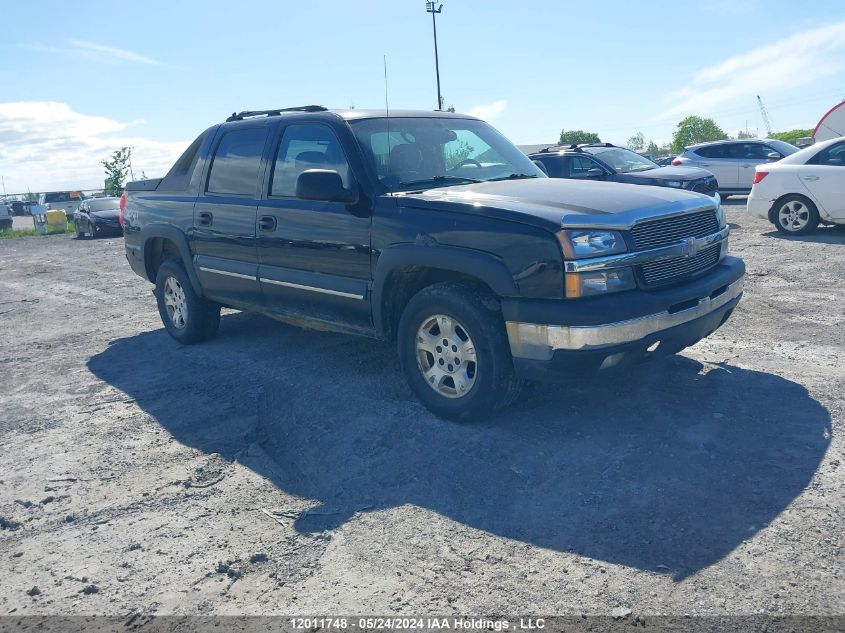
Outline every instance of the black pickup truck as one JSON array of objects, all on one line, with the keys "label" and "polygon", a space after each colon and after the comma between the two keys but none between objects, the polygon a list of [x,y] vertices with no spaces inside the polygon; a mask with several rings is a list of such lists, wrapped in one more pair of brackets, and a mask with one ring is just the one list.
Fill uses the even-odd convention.
[{"label": "black pickup truck", "polygon": [[329,111],[319,106],[238,113],[200,134],[164,178],[128,184],[123,218],[127,259],[134,271],[155,284],[155,294],[166,331],[183,344],[211,338],[217,331],[221,306],[254,311],[301,326],[342,331],[395,342],[407,382],[421,401],[436,414],[451,419],[477,419],[513,402],[523,379],[540,379],[624,367],[647,356],[676,353],[721,327],[742,297],[743,261],[727,255],[729,227],[718,203],[705,195],[663,188],[600,182],[551,179],[496,130],[476,118],[440,112]]}]

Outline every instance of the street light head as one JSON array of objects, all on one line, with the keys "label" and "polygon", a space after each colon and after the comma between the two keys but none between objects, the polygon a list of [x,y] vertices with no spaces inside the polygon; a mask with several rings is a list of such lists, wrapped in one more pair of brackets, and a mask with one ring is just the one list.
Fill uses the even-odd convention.
[{"label": "street light head", "polygon": [[437,3],[429,0],[426,4],[426,11],[430,13],[442,13],[442,4],[438,5]]}]

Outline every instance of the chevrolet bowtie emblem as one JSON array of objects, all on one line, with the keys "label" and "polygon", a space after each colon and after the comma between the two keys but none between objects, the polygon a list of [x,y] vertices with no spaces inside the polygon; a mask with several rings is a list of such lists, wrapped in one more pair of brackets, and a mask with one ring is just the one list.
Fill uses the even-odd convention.
[{"label": "chevrolet bowtie emblem", "polygon": [[688,258],[694,257],[698,253],[699,249],[699,243],[697,239],[693,237],[683,239],[684,251],[684,256]]}]

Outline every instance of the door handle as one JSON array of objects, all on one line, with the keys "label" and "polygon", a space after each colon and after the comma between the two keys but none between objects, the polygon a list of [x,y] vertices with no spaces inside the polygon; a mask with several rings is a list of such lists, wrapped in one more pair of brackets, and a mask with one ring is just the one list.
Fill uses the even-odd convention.
[{"label": "door handle", "polygon": [[746,168],[748,168],[752,166],[753,165],[747,164],[742,164],[741,167]]},{"label": "door handle", "polygon": [[804,176],[803,179],[809,181],[816,181],[820,179],[820,177],[819,176],[809,175],[808,176]]},{"label": "door handle", "polygon": [[213,222],[213,214],[209,212],[200,212],[198,218],[199,216],[199,224],[202,226],[211,226]]},{"label": "door handle", "polygon": [[277,226],[277,221],[275,216],[268,216],[261,216],[259,219],[258,226],[260,230],[265,231],[274,231]]}]

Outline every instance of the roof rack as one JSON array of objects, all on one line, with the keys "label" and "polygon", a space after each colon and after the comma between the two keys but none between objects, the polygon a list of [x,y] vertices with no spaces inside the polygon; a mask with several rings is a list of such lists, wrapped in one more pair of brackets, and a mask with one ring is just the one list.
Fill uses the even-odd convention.
[{"label": "roof rack", "polygon": [[328,110],[324,106],[314,105],[301,106],[277,109],[270,110],[248,111],[243,111],[234,113],[226,119],[226,122],[236,121],[254,117],[265,116],[277,116],[284,112],[322,112]]},{"label": "roof rack", "polygon": [[584,151],[576,144],[570,144],[568,145],[558,145],[550,146],[542,149],[537,153],[542,153],[557,152],[566,150],[570,150],[578,152]]}]

